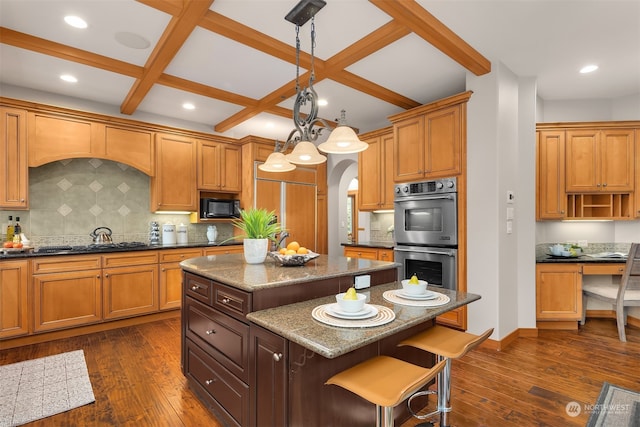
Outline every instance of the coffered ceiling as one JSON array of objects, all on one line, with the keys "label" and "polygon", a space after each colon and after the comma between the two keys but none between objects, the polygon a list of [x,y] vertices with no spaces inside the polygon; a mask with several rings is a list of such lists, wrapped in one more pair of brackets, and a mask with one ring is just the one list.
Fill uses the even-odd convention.
[{"label": "coffered ceiling", "polygon": [[[0,0],[0,88],[27,88],[101,104],[116,114],[137,118],[148,113],[194,123],[212,132],[240,138],[249,134],[283,140],[291,130],[296,71],[295,26],[283,18],[298,0]],[[640,93],[640,1],[450,0],[327,0],[327,5],[316,14],[315,90],[329,104],[320,108],[319,116],[333,122],[345,108],[349,124],[364,132],[389,125],[388,116],[465,90],[466,74],[484,75],[501,63],[519,76],[536,77],[539,96],[547,100],[614,99]],[[301,27],[301,84],[307,86],[310,63],[310,22]],[[83,31],[64,24],[65,15],[78,15],[89,23]],[[578,75],[579,68],[593,61],[601,68],[591,75]],[[65,83],[58,78],[62,73],[77,76],[78,83]],[[195,105],[195,110],[183,110],[185,101]]]}]

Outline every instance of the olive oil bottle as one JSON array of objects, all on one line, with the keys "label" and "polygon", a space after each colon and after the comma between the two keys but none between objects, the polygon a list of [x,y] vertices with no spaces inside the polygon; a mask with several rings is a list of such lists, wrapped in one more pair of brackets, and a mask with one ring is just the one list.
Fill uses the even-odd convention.
[{"label": "olive oil bottle", "polygon": [[8,221],[6,233],[6,241],[11,242],[13,241],[14,235],[14,231],[13,218],[11,215],[8,217]]}]

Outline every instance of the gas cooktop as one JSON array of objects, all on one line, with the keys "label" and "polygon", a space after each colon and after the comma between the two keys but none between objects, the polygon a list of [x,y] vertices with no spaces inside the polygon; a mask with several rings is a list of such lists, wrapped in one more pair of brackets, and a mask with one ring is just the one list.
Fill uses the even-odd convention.
[{"label": "gas cooktop", "polygon": [[109,243],[95,244],[76,246],[67,245],[45,246],[38,248],[37,252],[41,253],[77,252],[93,252],[108,251],[114,249],[121,249],[142,248],[150,246],[146,243],[142,242],[122,242],[118,243]]}]

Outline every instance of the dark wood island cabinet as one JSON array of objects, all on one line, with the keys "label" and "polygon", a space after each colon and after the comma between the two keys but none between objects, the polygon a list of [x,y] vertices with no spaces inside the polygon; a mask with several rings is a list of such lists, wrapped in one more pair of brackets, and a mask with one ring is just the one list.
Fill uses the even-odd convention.
[{"label": "dark wood island cabinet", "polygon": [[[269,260],[259,265],[245,264],[241,254],[189,259],[181,263],[184,273],[182,344],[182,368],[190,386],[224,424],[238,426],[282,426],[373,425],[375,421],[375,407],[342,389],[323,385],[331,375],[378,354],[386,354],[425,366],[431,366],[433,359],[416,349],[395,346],[399,341],[433,324],[433,319],[443,312],[478,299],[478,295],[449,293],[451,300],[447,305],[430,309],[394,305],[384,300],[383,291],[397,288],[398,264],[386,262],[322,256],[303,267],[282,267]],[[334,295],[353,285],[355,276],[371,275],[371,287],[361,291],[368,294],[372,304],[386,305],[394,310],[395,320],[387,325],[365,328],[344,328],[325,325],[313,319],[311,313],[314,307],[336,301]],[[409,414],[405,407],[395,410],[398,423],[408,419]]]}]

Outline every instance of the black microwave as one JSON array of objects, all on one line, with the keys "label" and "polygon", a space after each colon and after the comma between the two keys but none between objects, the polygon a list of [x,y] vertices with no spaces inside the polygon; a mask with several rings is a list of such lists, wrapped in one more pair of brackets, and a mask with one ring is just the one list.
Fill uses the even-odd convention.
[{"label": "black microwave", "polygon": [[202,198],[200,201],[200,218],[204,219],[219,218],[240,218],[240,200],[206,198]]}]

